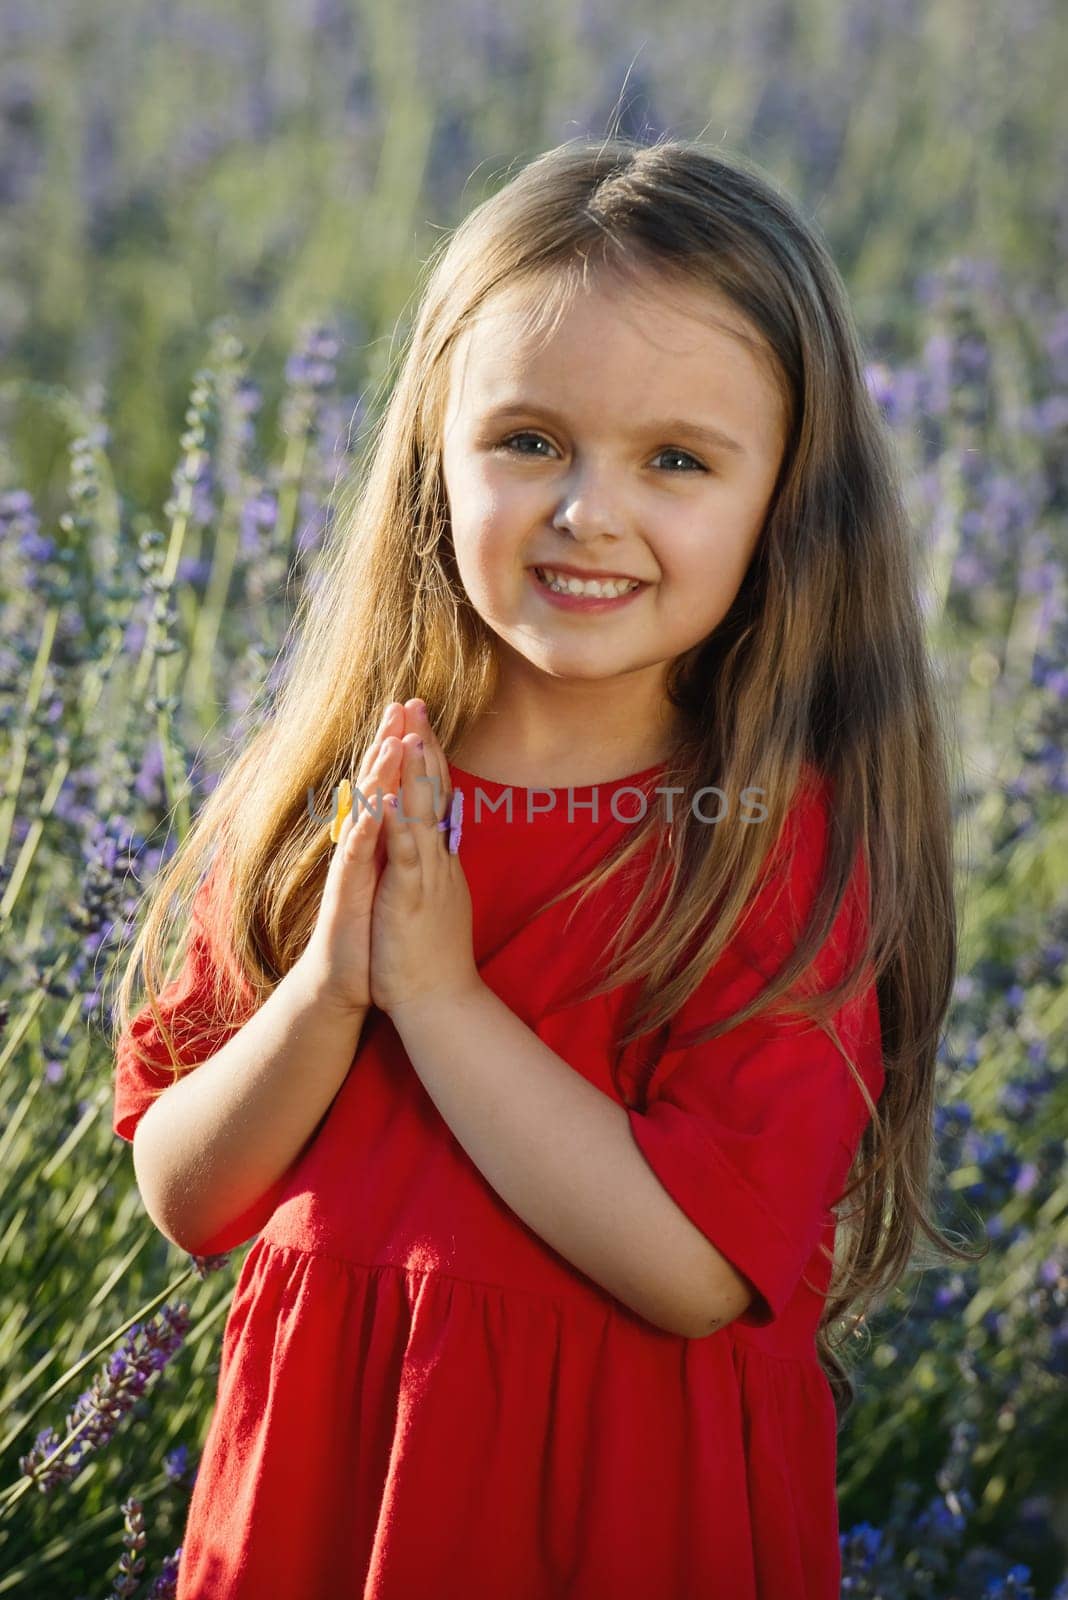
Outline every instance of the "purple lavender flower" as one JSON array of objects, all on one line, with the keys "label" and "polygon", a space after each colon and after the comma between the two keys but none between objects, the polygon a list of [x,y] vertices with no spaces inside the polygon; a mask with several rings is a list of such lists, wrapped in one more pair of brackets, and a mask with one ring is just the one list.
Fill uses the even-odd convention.
[{"label": "purple lavender flower", "polygon": [[37,524],[37,519],[34,514],[34,503],[31,495],[25,490],[16,489],[0,493],[0,531],[6,533],[11,531],[11,526],[18,521]]},{"label": "purple lavender flower", "polygon": [[139,770],[134,785],[134,791],[142,801],[151,806],[158,806],[162,804],[164,792],[163,787],[163,757],[159,739],[153,739],[145,746]]},{"label": "purple lavender flower", "polygon": [[887,418],[893,417],[895,397],[895,374],[889,366],[882,362],[873,362],[865,368],[865,379],[869,391]]},{"label": "purple lavender flower", "polygon": [[221,1270],[230,1259],[230,1252],[204,1256],[190,1255],[198,1277],[202,1280],[213,1272]]},{"label": "purple lavender flower", "polygon": [[885,1545],[882,1532],[869,1523],[861,1522],[839,1537],[843,1556],[869,1570]]},{"label": "purple lavender flower", "polygon": [[188,1447],[184,1443],[179,1445],[173,1450],[165,1454],[163,1461],[164,1470],[168,1478],[174,1483],[184,1487],[190,1487],[195,1480],[199,1464],[197,1460],[191,1459]]},{"label": "purple lavender flower", "polygon": [[189,583],[192,587],[203,587],[206,583],[211,571],[211,559],[200,557],[184,557],[179,561],[176,573],[176,581]]},{"label": "purple lavender flower", "polygon": [[145,1563],[143,1553],[146,1538],[142,1504],[136,1498],[130,1498],[122,1504],[124,1516],[123,1554],[119,1562],[119,1575],[115,1582],[110,1600],[123,1600],[136,1592]]},{"label": "purple lavender flower", "polygon": [[240,546],[243,553],[249,555],[257,555],[262,551],[265,541],[265,536],[270,534],[276,525],[278,509],[277,496],[272,490],[260,489],[246,500],[242,508],[240,519]]},{"label": "purple lavender flower", "polygon": [[103,1370],[66,1418],[65,1435],[78,1431],[78,1435],[57,1460],[44,1465],[61,1441],[50,1427],[38,1433],[33,1449],[18,1462],[23,1473],[33,1478],[43,1494],[76,1477],[88,1453],[103,1448],[113,1436],[121,1420],[141,1397],[153,1373],[163,1368],[181,1346],[189,1327],[189,1303],[181,1302],[173,1307],[166,1304],[150,1323],[133,1325],[120,1348],[107,1359]]},{"label": "purple lavender flower", "polygon": [[148,1592],[147,1600],[175,1600],[178,1574],[183,1547],[179,1546],[175,1552],[164,1560],[159,1574]]}]

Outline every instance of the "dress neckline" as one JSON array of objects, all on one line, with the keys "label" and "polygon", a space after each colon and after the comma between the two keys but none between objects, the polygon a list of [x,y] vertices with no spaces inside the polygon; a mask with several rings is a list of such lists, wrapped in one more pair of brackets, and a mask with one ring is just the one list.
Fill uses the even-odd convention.
[{"label": "dress neckline", "polygon": [[471,773],[449,760],[448,765],[451,778],[472,785],[478,785],[488,795],[497,796],[510,790],[519,795],[534,794],[550,794],[554,796],[579,795],[589,796],[596,792],[630,785],[637,786],[647,779],[665,771],[666,762],[661,761],[639,771],[595,784],[579,785],[568,785],[556,787],[541,785],[531,787],[494,780]]}]

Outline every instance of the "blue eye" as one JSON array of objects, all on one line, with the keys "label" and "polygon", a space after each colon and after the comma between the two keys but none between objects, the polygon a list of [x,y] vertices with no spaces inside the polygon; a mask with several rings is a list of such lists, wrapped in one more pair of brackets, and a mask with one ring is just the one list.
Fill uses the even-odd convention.
[{"label": "blue eye", "polygon": [[669,455],[679,457],[689,461],[700,471],[706,471],[702,464],[697,462],[696,458],[691,455],[687,452],[671,447],[669,447],[659,453],[662,455]]},{"label": "blue eye", "polygon": [[[502,441],[502,448],[510,448],[514,445],[516,440],[527,438],[539,439],[542,442],[547,442],[539,435],[529,431],[524,431],[508,437]],[[527,452],[518,452],[522,454]]]},{"label": "blue eye", "polygon": [[[545,443],[549,442],[542,436],[529,430],[524,430],[501,441],[501,448],[508,449],[514,449],[518,440],[525,439],[532,439]],[[679,457],[691,463],[692,467],[701,472],[708,471],[705,467],[687,452],[672,447],[668,447],[658,453],[662,456],[667,455]],[[520,454],[528,454],[531,452],[519,451]]]}]

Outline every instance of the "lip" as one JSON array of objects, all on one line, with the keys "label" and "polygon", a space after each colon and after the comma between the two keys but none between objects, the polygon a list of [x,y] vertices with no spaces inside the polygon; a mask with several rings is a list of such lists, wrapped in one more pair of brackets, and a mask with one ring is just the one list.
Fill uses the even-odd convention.
[{"label": "lip", "polygon": [[638,587],[618,597],[596,597],[556,593],[540,581],[534,568],[527,569],[533,588],[547,602],[561,609],[584,612],[604,612],[618,610],[634,602],[648,585],[640,582]]}]

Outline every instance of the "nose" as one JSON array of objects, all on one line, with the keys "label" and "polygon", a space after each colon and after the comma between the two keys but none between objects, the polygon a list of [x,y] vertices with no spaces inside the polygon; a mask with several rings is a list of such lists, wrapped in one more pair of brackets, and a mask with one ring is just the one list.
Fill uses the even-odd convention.
[{"label": "nose", "polygon": [[607,468],[598,475],[587,469],[584,473],[574,475],[570,478],[553,519],[554,527],[572,532],[579,539],[593,539],[603,534],[618,535],[625,531],[623,511],[609,485],[609,474]]}]

